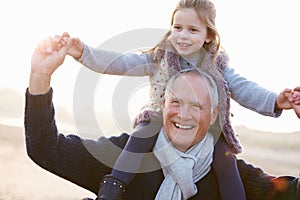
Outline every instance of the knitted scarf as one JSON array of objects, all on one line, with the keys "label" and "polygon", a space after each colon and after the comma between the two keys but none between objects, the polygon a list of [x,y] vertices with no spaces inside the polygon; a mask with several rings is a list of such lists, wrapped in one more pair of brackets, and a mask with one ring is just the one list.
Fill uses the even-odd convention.
[{"label": "knitted scarf", "polygon": [[163,172],[165,178],[162,183],[156,196],[155,200],[178,200],[187,199],[193,196],[197,193],[197,186],[194,184],[197,182],[207,174],[210,170],[210,166],[212,162],[213,158],[213,136],[208,132],[200,142],[184,153],[174,148],[167,136],[165,132],[164,128],[162,128],[158,136],[158,138],[153,150],[156,157],[160,162]]}]

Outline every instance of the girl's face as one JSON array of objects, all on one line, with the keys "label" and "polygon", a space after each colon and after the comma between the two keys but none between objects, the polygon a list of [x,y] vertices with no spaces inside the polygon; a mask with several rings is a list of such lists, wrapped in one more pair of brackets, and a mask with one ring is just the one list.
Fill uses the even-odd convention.
[{"label": "girl's face", "polygon": [[169,39],[174,48],[177,50],[180,55],[186,58],[190,58],[196,55],[199,51],[205,42],[211,42],[207,35],[207,28],[200,20],[195,10],[191,8],[186,8],[177,11],[174,15],[172,29]]}]

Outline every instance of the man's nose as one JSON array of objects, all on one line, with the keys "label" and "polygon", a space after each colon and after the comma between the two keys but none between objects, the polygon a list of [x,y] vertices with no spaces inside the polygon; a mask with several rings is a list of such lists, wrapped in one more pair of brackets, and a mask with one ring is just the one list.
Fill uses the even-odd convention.
[{"label": "man's nose", "polygon": [[186,120],[191,119],[191,112],[189,106],[182,106],[180,110],[180,113],[179,114],[181,119]]}]

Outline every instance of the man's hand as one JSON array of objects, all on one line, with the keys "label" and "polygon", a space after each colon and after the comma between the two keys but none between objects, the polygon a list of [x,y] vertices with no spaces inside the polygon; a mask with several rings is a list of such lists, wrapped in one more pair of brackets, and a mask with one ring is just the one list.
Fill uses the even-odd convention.
[{"label": "man's hand", "polygon": [[48,92],[50,88],[51,77],[53,73],[64,61],[68,47],[68,45],[63,46],[58,50],[53,48],[53,38],[49,37],[39,42],[33,53],[31,60],[31,69],[29,85],[29,92],[32,94],[44,94]]},{"label": "man's hand", "polygon": [[291,99],[292,101],[290,103],[296,114],[299,119],[300,119],[300,87],[298,86],[299,87],[295,87],[291,93],[292,95],[292,99]]},{"label": "man's hand", "polygon": [[290,103],[289,99],[291,96],[291,94],[292,90],[287,88],[285,89],[277,95],[276,102],[276,107],[280,109],[292,109],[292,107]]},{"label": "man's hand", "polygon": [[296,105],[300,105],[300,86],[298,86],[294,88],[292,92],[293,94],[294,102]]},{"label": "man's hand", "polygon": [[277,107],[281,109],[294,109],[295,112],[298,118],[300,118],[300,87],[296,87],[292,90],[290,89],[286,89],[281,92],[277,97],[276,104]]}]

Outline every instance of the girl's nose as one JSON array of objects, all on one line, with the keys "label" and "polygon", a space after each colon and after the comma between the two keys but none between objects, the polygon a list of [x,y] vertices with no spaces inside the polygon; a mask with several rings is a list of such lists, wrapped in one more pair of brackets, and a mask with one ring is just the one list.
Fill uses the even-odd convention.
[{"label": "girl's nose", "polygon": [[180,32],[180,38],[183,39],[188,39],[188,35],[187,31],[183,30]]}]

